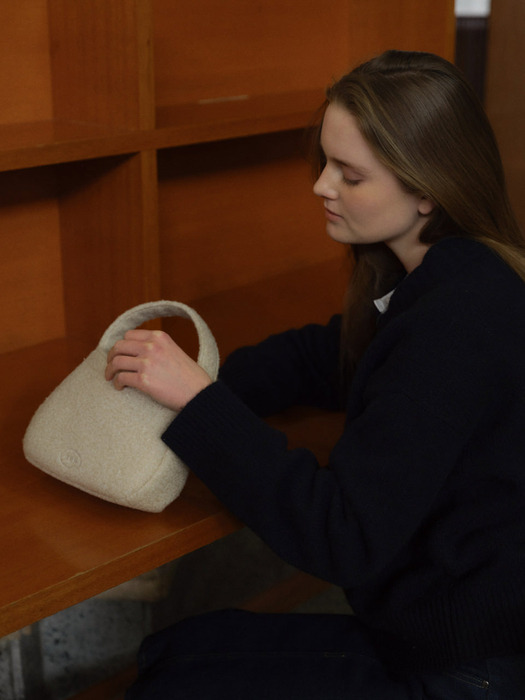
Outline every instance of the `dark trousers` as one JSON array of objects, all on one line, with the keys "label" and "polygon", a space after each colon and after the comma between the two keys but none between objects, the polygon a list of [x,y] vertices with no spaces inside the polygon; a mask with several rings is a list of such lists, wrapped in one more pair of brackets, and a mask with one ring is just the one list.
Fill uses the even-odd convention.
[{"label": "dark trousers", "polygon": [[388,673],[375,654],[365,628],[353,616],[347,615],[259,614],[230,610],[191,618],[147,638],[139,651],[139,678],[125,696],[128,700],[314,700],[525,700],[525,655],[484,660],[442,673],[418,673],[401,679]]}]

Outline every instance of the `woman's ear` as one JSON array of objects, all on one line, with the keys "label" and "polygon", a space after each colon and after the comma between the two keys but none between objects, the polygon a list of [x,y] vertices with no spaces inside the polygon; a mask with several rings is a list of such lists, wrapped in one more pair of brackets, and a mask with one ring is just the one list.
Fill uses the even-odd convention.
[{"label": "woman's ear", "polygon": [[422,195],[419,202],[418,211],[421,216],[426,216],[430,215],[436,206],[434,201],[428,197],[424,195]]}]

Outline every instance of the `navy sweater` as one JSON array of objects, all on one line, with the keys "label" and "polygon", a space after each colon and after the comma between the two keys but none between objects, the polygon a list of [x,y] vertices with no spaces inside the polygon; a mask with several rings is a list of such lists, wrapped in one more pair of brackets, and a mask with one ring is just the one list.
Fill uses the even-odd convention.
[{"label": "navy sweater", "polygon": [[397,287],[386,313],[379,318],[377,334],[359,364],[347,398],[345,428],[331,455],[327,469],[306,449],[288,450],[285,435],[267,426],[259,416],[298,402],[336,409],[338,405],[337,365],[340,321],[337,316],[325,327],[312,325],[272,337],[257,347],[237,350],[224,365],[220,379],[192,400],[169,427],[162,438],[236,515],[264,539],[281,557],[298,567],[343,587],[355,613],[368,625],[386,662],[398,670],[441,669],[472,659],[525,651],[525,284],[489,249],[468,239],[449,238],[431,247],[420,265]]}]

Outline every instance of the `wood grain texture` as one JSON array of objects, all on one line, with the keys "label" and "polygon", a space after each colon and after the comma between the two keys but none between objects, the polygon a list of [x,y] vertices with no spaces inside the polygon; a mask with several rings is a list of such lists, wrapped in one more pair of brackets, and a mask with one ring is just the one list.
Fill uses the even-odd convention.
[{"label": "wood grain texture", "polygon": [[208,99],[294,92],[315,87],[324,87],[328,80],[348,67],[349,37],[346,30],[349,22],[349,3],[345,0],[332,0],[322,3],[299,0],[267,0],[253,3],[242,0],[231,0],[226,4],[220,0],[201,0],[180,4],[165,0],[153,0],[155,55],[155,88],[158,107]]},{"label": "wood grain texture", "polygon": [[106,328],[120,313],[137,304],[159,298],[159,259],[157,238],[156,153],[147,151],[133,156],[94,160],[79,164],[63,165],[59,172],[61,186],[60,209],[63,273],[66,305],[65,309],[67,336],[88,340],[95,345]]},{"label": "wood grain texture", "polygon": [[150,14],[148,0],[74,0],[48,0],[52,65],[54,118],[62,120],[98,123],[129,128],[152,128],[154,116],[152,46]]},{"label": "wood grain texture", "polygon": [[46,0],[3,0],[0,4],[0,42],[2,58],[0,62],[0,124],[20,124],[33,121],[48,120],[52,118],[51,77],[47,7]]}]

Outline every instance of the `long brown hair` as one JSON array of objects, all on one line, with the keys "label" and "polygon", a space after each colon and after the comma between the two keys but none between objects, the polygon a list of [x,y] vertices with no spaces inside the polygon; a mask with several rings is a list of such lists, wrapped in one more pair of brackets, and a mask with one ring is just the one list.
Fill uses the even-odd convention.
[{"label": "long brown hair", "polygon": [[[479,99],[460,71],[445,59],[429,53],[391,50],[360,65],[333,84],[327,91],[327,100],[324,107],[333,102],[347,109],[357,121],[362,134],[379,160],[395,174],[406,190],[427,196],[436,205],[420,235],[421,242],[431,244],[450,236],[472,237],[492,248],[525,280],[525,241],[509,203],[500,155],[493,132]],[[346,299],[343,329],[343,352],[347,369],[353,369],[374,333],[374,314],[373,299],[387,292],[403,272],[401,264],[383,243],[353,247],[354,268]],[[317,164],[319,173],[324,167],[319,128],[316,140],[318,151]]]}]

